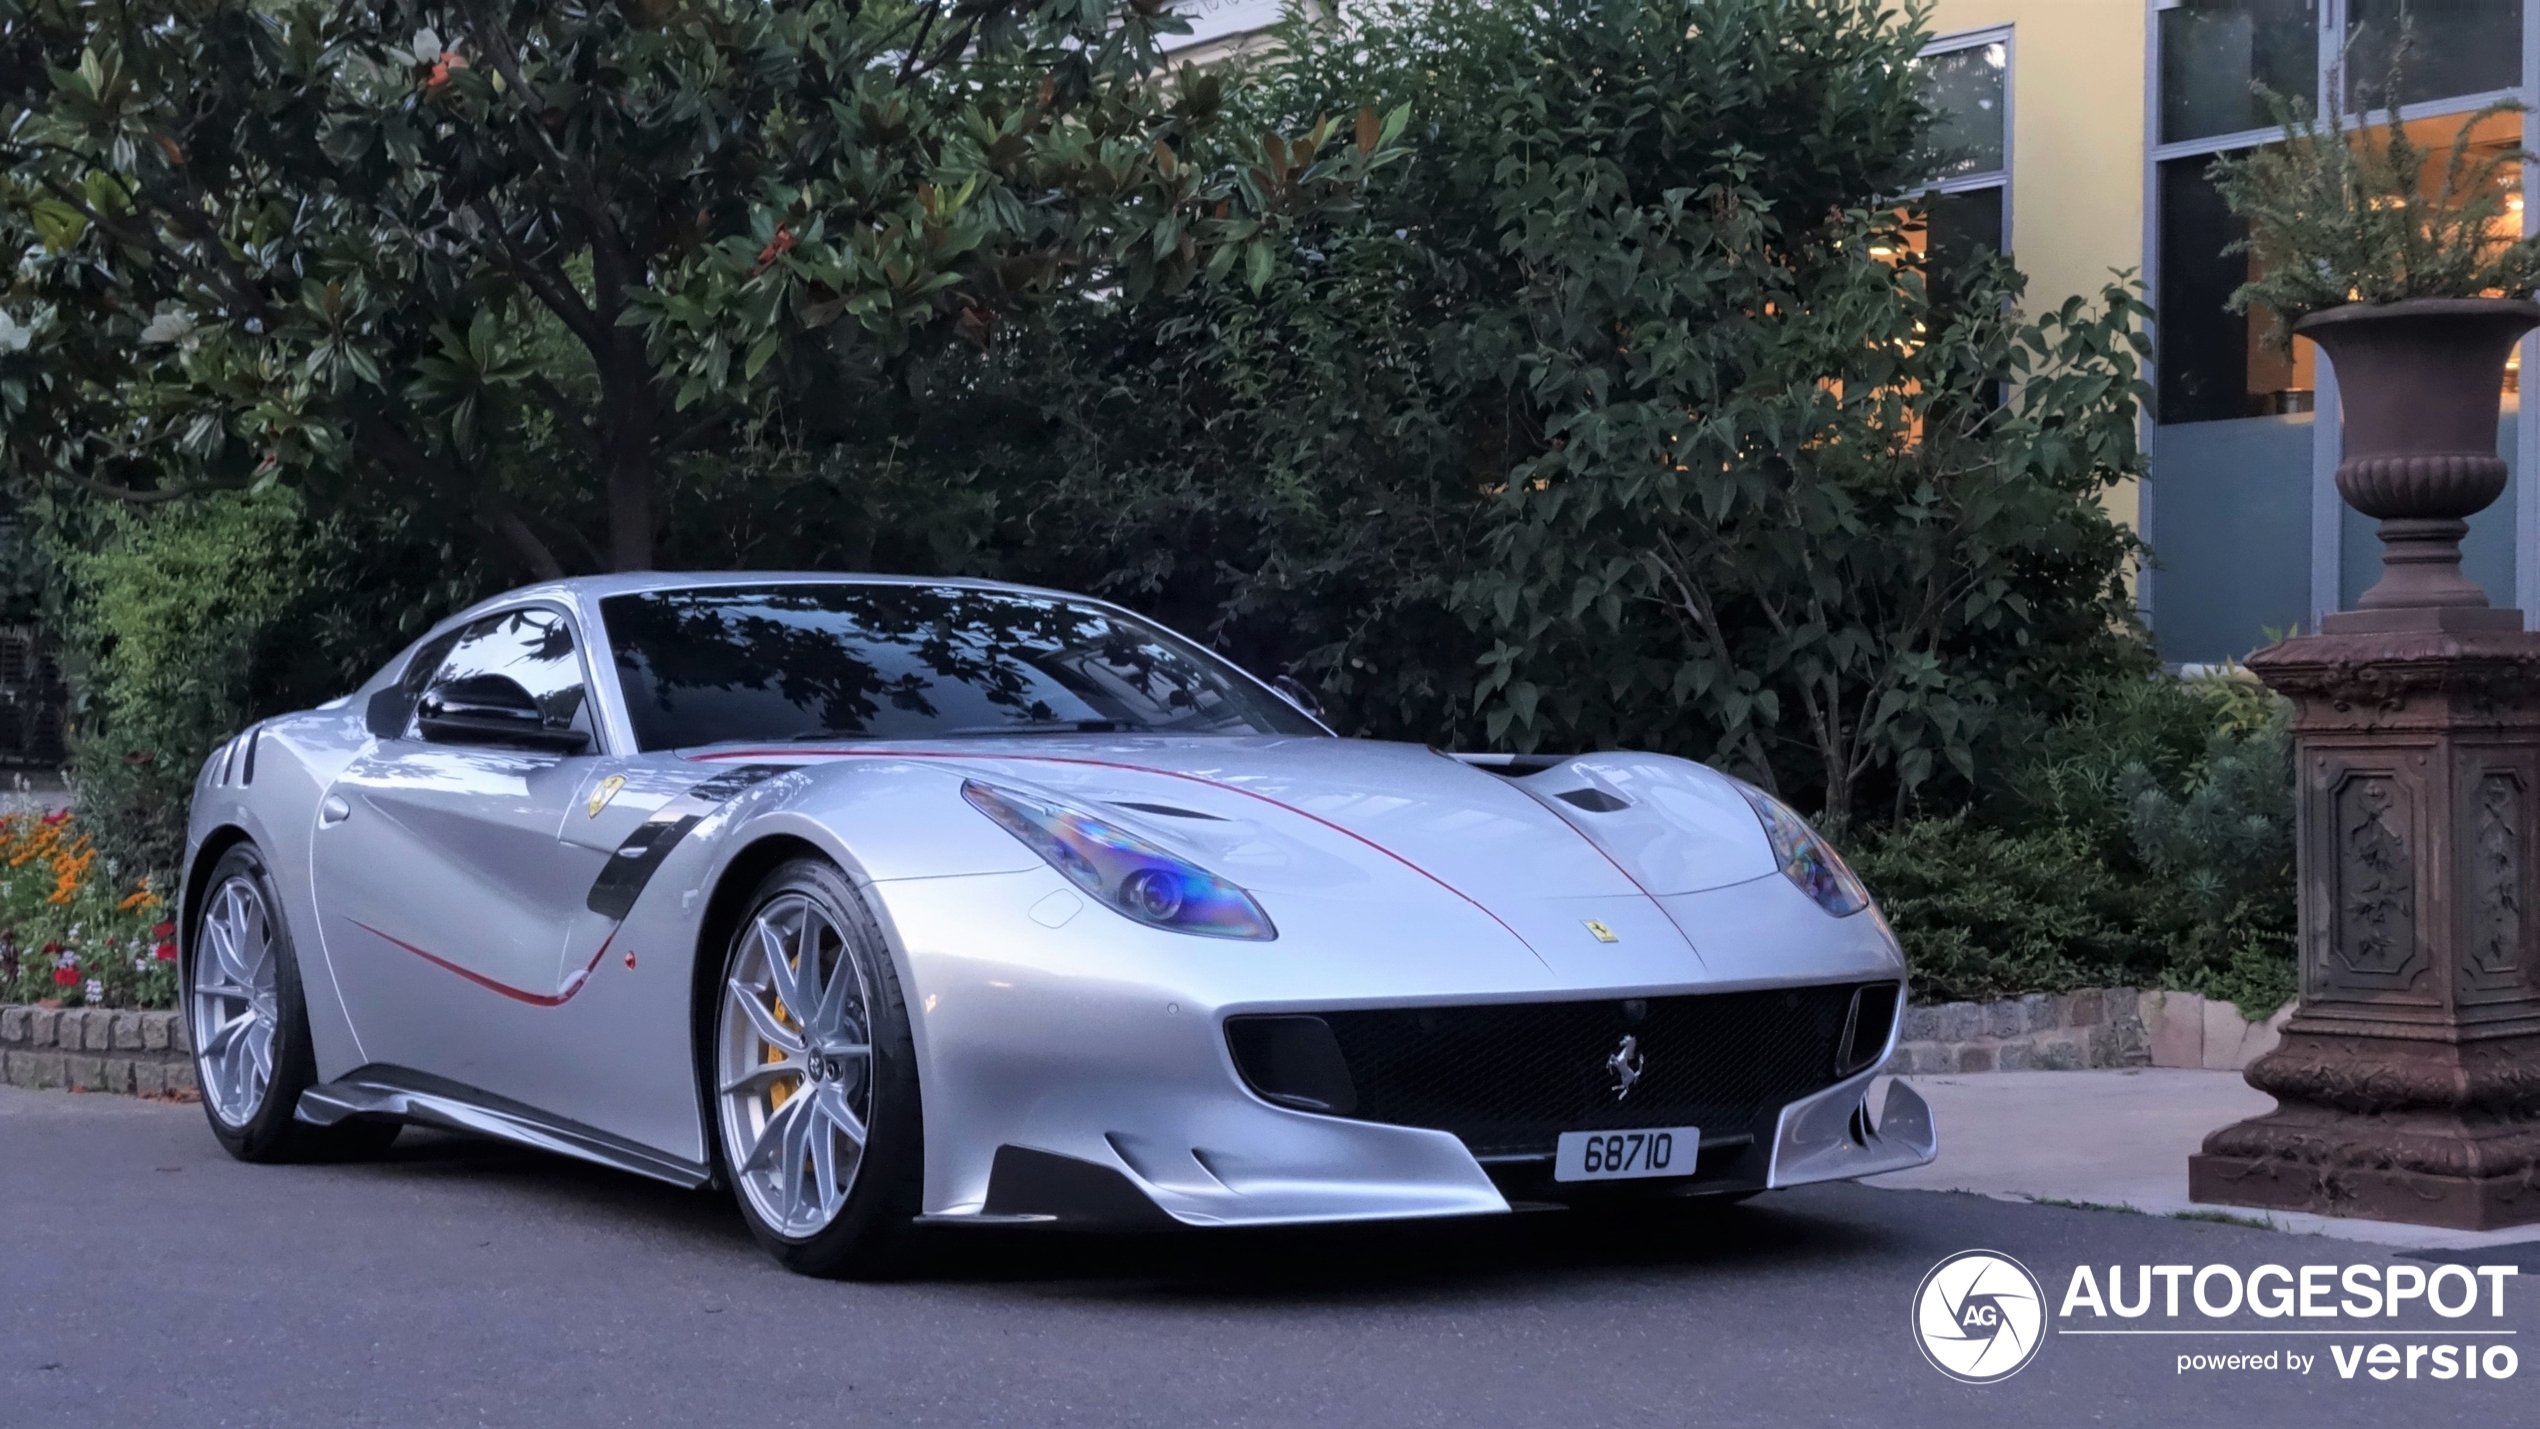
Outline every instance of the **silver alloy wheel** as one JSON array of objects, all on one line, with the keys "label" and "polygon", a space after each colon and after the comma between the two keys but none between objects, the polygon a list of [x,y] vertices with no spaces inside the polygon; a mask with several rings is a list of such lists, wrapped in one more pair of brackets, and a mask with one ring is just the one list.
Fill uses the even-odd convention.
[{"label": "silver alloy wheel", "polygon": [[759,909],[734,958],[720,1013],[716,1069],[726,1161],[758,1216],[781,1237],[801,1240],[826,1228],[841,1211],[861,1163],[872,1107],[869,995],[864,968],[835,923],[809,896],[786,892]]},{"label": "silver alloy wheel", "polygon": [[243,872],[227,879],[210,893],[193,957],[191,1023],[202,1091],[212,1110],[226,1126],[241,1127],[255,1116],[273,1074],[273,1048],[278,1025],[277,964],[271,916],[259,883]]}]

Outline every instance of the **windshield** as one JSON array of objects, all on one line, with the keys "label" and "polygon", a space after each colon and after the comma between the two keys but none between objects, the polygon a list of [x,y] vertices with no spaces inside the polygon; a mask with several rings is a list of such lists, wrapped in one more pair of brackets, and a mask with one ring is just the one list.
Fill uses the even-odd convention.
[{"label": "windshield", "polygon": [[644,751],[736,741],[778,742],[827,738],[942,738],[1024,733],[1322,734],[1316,723],[1203,649],[1124,614],[1048,596],[947,586],[824,583],[669,590],[604,598],[601,609],[637,741]]}]

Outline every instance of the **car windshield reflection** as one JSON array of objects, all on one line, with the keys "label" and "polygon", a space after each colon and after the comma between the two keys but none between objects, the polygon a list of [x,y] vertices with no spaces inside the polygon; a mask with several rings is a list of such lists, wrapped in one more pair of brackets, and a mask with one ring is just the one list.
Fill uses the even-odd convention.
[{"label": "car windshield reflection", "polygon": [[925,739],[1067,734],[1314,735],[1325,732],[1313,721],[1206,650],[1118,611],[1052,596],[957,586],[836,582],[660,590],[605,598],[600,605],[637,741],[646,751],[740,741],[803,742],[830,739]]}]

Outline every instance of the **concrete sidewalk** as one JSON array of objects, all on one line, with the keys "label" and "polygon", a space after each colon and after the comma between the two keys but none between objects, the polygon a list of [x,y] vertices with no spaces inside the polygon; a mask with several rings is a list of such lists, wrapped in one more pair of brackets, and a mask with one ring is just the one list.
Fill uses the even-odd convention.
[{"label": "concrete sidewalk", "polygon": [[[2195,1203],[2187,1195],[2187,1159],[2213,1129],[2272,1110],[2274,1099],[2248,1086],[2238,1072],[2149,1068],[2101,1071],[1998,1072],[1960,1076],[1917,1076],[1907,1079],[1932,1105],[1940,1140],[1940,1158],[1928,1167],[1868,1179],[1864,1184],[1891,1189],[1967,1191],[2006,1199],[2122,1207],[2160,1216],[2224,1214],[2283,1230],[2414,1249],[2454,1249],[2540,1242],[2540,1224],[2493,1232],[2471,1232]],[[1885,1091],[1874,1088],[1871,1106],[1881,1106]]]}]

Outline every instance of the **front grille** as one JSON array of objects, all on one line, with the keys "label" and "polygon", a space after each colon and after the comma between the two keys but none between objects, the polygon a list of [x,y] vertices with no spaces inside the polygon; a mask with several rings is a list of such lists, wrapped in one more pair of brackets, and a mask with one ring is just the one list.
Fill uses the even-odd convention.
[{"label": "front grille", "polygon": [[[1695,1125],[1708,1143],[1739,1136],[1767,1137],[1782,1105],[1838,1081],[1838,1050],[1859,984],[1635,999],[1324,1012],[1356,1093],[1351,1118],[1453,1131],[1478,1156],[1549,1155],[1563,1131]],[[1621,1099],[1608,1064],[1627,1035],[1635,1039],[1642,1075]]]}]

